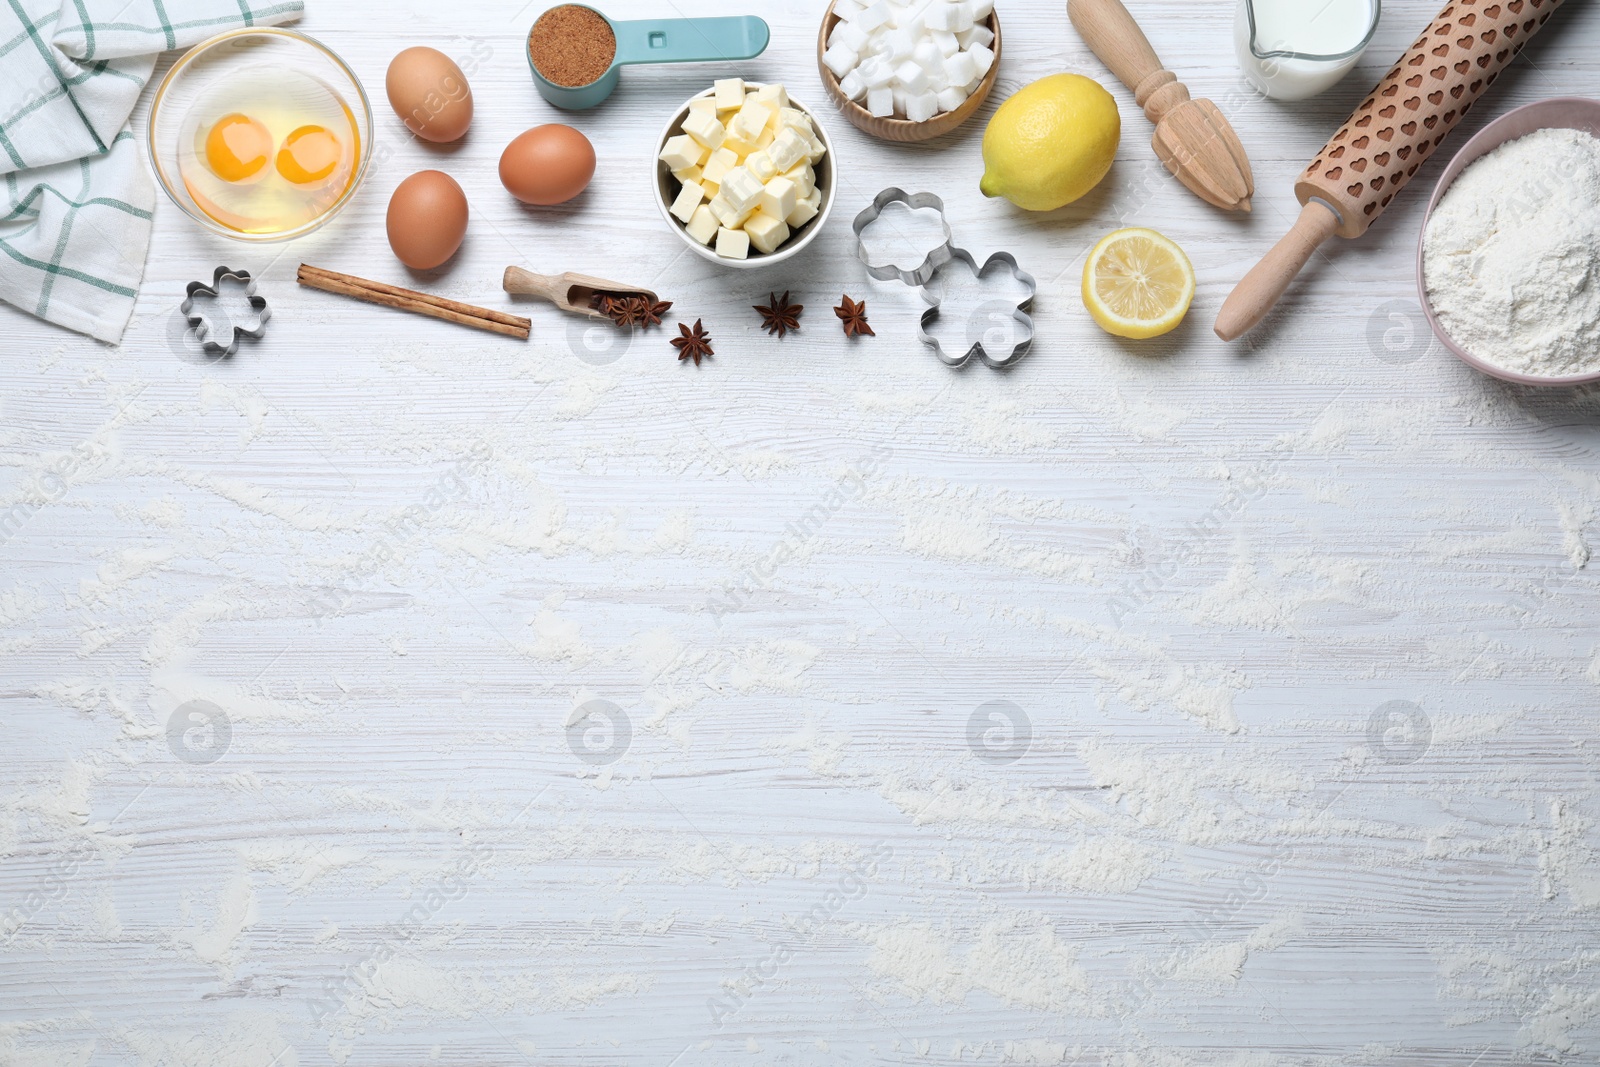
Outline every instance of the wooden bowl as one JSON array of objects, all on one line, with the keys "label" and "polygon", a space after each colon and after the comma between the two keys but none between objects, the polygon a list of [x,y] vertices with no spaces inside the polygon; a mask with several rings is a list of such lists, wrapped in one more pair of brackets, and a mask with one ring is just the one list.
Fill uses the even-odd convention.
[{"label": "wooden bowl", "polygon": [[874,116],[863,107],[847,98],[840,89],[839,81],[822,60],[830,33],[839,20],[830,7],[822,22],[817,45],[817,64],[823,85],[839,112],[853,125],[867,134],[889,141],[907,143],[926,141],[956,129],[980,108],[995,83],[1000,65],[1002,38],[997,12],[991,12],[986,22],[995,36],[990,46],[996,58],[977,87],[964,103],[954,111],[942,113],[920,123],[901,118],[882,118]]}]

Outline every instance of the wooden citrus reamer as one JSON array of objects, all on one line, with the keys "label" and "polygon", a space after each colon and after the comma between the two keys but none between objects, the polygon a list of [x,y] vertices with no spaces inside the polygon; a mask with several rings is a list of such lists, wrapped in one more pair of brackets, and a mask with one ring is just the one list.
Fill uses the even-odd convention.
[{"label": "wooden citrus reamer", "polygon": [[1264,319],[1319,246],[1335,233],[1349,239],[1361,236],[1413,177],[1480,96],[1560,4],[1562,0],[1457,0],[1447,5],[1302,174],[1294,187],[1303,210],[1288,234],[1245,276],[1223,304],[1214,328],[1220,338],[1232,341]]},{"label": "wooden citrus reamer", "polygon": [[1241,141],[1219,109],[1208,99],[1191,100],[1187,87],[1162,65],[1148,40],[1120,0],[1068,0],[1068,17],[1094,53],[1131,91],[1155,128],[1151,145],[1170,173],[1203,200],[1222,209],[1249,212],[1254,191],[1252,171]]}]

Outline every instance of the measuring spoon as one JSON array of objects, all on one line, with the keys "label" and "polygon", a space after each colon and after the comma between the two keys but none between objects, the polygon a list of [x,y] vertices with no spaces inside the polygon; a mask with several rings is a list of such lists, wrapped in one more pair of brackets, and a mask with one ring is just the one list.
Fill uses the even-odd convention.
[{"label": "measuring spoon", "polygon": [[621,66],[634,64],[746,60],[763,53],[771,37],[767,22],[754,16],[660,19],[616,21],[589,7],[610,25],[617,47],[611,64],[604,74],[586,86],[572,87],[557,85],[544,77],[533,63],[530,32],[529,64],[539,93],[553,105],[568,110],[583,110],[595,107],[608,98],[618,85]]}]

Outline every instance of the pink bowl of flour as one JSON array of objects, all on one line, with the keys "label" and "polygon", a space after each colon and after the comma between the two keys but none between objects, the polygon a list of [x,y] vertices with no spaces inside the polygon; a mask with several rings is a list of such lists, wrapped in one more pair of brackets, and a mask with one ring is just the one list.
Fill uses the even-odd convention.
[{"label": "pink bowl of flour", "polygon": [[[1600,381],[1600,369],[1578,374],[1547,376],[1524,373],[1498,365],[1469,351],[1452,338],[1437,316],[1430,296],[1425,267],[1425,246],[1430,222],[1438,205],[1458,177],[1471,165],[1501,146],[1539,130],[1554,129],[1581,130],[1600,139],[1600,101],[1573,97],[1550,98],[1512,110],[1489,124],[1458,151],[1439,179],[1428,206],[1419,234],[1416,261],[1416,273],[1420,304],[1431,328],[1442,344],[1464,362],[1485,374],[1507,381],[1534,386],[1567,386]],[[1600,365],[1600,351],[1594,357]]]}]

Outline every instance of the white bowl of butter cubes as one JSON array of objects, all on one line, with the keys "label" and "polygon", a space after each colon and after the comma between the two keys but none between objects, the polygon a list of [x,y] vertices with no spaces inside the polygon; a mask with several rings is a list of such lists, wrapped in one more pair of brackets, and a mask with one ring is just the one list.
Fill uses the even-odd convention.
[{"label": "white bowl of butter cubes", "polygon": [[827,135],[810,110],[789,96],[782,83],[758,84],[735,78],[717,80],[713,86],[692,98],[664,125],[656,162],[657,204],[667,222],[696,253],[710,261],[733,267],[763,266],[792,257],[813,239],[825,222],[832,208],[833,149]]}]

